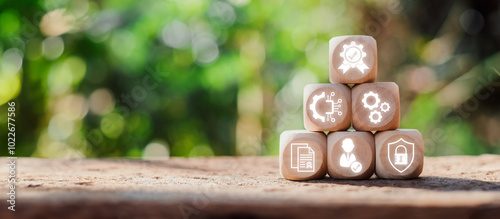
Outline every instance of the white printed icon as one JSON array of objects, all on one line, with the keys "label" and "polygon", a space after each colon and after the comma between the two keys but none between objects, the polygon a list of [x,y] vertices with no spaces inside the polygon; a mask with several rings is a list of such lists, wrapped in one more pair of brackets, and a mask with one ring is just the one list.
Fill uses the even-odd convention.
[{"label": "white printed icon", "polygon": [[[369,118],[372,123],[376,124],[380,122],[382,122],[381,121],[383,117],[381,112],[375,109],[379,108],[382,112],[387,112],[391,109],[389,103],[385,102],[381,104],[380,103],[381,101],[378,94],[371,91],[367,92],[369,93],[365,93],[362,100],[364,108],[366,108],[370,110]],[[368,103],[370,98],[374,101],[370,101],[372,103]]]},{"label": "white printed icon", "polygon": [[347,138],[342,141],[342,147],[344,151],[345,152],[341,155],[340,162],[340,166],[343,167],[350,167],[351,169],[354,173],[358,173],[362,170],[362,166],[361,163],[356,161],[356,159],[355,155],[351,153],[355,146],[351,138]]},{"label": "white printed icon", "polygon": [[366,57],[366,53],[363,50],[363,45],[361,44],[357,45],[353,40],[350,45],[346,44],[342,45],[344,50],[340,53],[340,55],[343,59],[343,63],[342,64],[338,69],[342,69],[344,74],[351,68],[356,68],[364,74],[364,69],[369,69],[366,65],[363,60],[364,57]]},{"label": "white printed icon", "polygon": [[297,172],[314,172],[315,170],[315,153],[313,149],[309,147],[307,143],[292,143],[290,149],[291,147],[291,168],[296,169],[297,169]]},{"label": "white printed icon", "polygon": [[312,111],[314,120],[315,119],[319,119],[323,122],[328,121],[335,122],[335,118],[333,117],[335,113],[340,116],[343,113],[340,110],[342,99],[337,99],[337,101],[334,101],[333,98],[335,96],[335,92],[331,92],[330,95],[326,96],[325,102],[331,104],[331,111],[325,113],[325,116],[320,115],[317,110],[316,107],[317,104],[320,99],[324,99],[325,97],[325,92],[323,92],[319,95],[317,95],[313,96],[313,102],[309,105],[309,109]]},{"label": "white printed icon", "polygon": [[[409,142],[405,140],[401,137],[399,140],[392,142],[388,144],[388,158],[391,165],[394,169],[401,173],[407,170],[411,165],[414,159],[414,143]],[[409,153],[411,153],[411,160],[409,160]]]},{"label": "white printed icon", "polygon": [[408,163],[408,155],[407,150],[404,146],[400,145],[398,145],[395,150],[395,165],[407,165]]}]

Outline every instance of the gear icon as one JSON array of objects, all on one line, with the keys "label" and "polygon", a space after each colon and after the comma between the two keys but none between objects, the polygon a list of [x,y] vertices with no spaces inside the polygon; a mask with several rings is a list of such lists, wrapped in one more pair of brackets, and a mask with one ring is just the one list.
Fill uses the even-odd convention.
[{"label": "gear icon", "polygon": [[[313,113],[313,118],[315,119],[319,119],[323,122],[325,122],[325,117],[318,114],[317,110],[316,109],[316,105],[319,99],[325,98],[325,92],[323,92],[319,95],[315,95],[313,98],[313,104],[312,102],[309,106],[309,108]],[[334,122],[333,120],[332,122]]]},{"label": "gear icon", "polygon": [[363,59],[367,54],[363,51],[363,47],[365,47],[361,44],[357,45],[353,40],[349,45],[344,43],[343,47],[343,51],[339,54],[344,60],[342,64],[338,69],[342,69],[344,74],[351,68],[356,68],[364,74],[364,69],[369,69],[363,61]]},{"label": "gear icon", "polygon": [[[373,110],[379,106],[380,101],[379,97],[377,93],[373,93],[372,91],[369,92],[364,94],[364,96],[362,100],[363,104],[364,104],[364,108],[368,108],[369,110]],[[370,97],[374,97],[375,99],[375,103],[371,104],[371,105],[367,103],[367,99]]]},{"label": "gear icon", "polygon": [[[371,111],[369,117],[369,118],[371,122],[376,124],[380,122],[381,122],[382,116],[382,115],[379,111],[375,110],[373,111]],[[375,114],[376,116],[377,114],[377,119],[375,119],[373,118]]]},{"label": "gear icon", "polygon": [[388,112],[390,108],[390,105],[386,102],[385,102],[381,104],[380,108],[382,112]]}]

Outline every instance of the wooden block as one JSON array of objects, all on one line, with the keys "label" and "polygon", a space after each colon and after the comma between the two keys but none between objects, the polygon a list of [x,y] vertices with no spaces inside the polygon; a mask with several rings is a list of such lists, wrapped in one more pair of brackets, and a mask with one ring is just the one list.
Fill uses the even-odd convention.
[{"label": "wooden block", "polygon": [[304,89],[303,107],[304,123],[305,128],[310,131],[328,131],[347,130],[351,125],[351,91],[347,85],[339,84],[308,84]]},{"label": "wooden block", "polygon": [[303,130],[292,130],[283,132],[280,136],[280,150],[279,163],[281,176],[290,180],[301,180],[322,179],[326,174],[326,135],[322,132],[311,132]]},{"label": "wooden block", "polygon": [[339,131],[337,132],[330,132],[327,137],[327,170],[330,177],[337,179],[367,179],[371,177],[375,170],[375,146],[374,137],[371,132],[349,131]]},{"label": "wooden block", "polygon": [[376,156],[376,175],[381,178],[392,179],[408,179],[417,178],[420,174],[422,172],[424,159],[424,147],[422,135],[417,129],[400,129],[396,130],[378,132],[375,134]]},{"label": "wooden block", "polygon": [[379,131],[395,129],[399,128],[400,122],[400,104],[399,89],[396,83],[392,82],[379,82],[377,83],[371,83],[355,85],[352,89],[352,117],[354,129],[362,131]]},{"label": "wooden block", "polygon": [[377,47],[376,40],[370,36],[364,36],[356,35],[354,36],[345,36],[333,37],[329,42],[329,71],[331,84],[332,83],[355,84],[369,82],[375,82],[377,75]]}]

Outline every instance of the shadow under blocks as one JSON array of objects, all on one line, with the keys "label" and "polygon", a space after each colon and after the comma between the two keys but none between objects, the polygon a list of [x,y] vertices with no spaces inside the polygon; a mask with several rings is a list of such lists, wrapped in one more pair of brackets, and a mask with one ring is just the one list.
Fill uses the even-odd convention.
[{"label": "shadow under blocks", "polygon": [[365,186],[366,187],[382,187],[405,188],[422,189],[432,191],[500,191],[500,183],[490,182],[479,180],[459,178],[443,177],[426,176],[424,177],[419,177],[412,180],[405,180],[383,179],[372,178],[371,180],[341,180],[328,178],[306,181],[309,183],[332,183],[340,185]]},{"label": "shadow under blocks", "polygon": [[[304,87],[303,104],[303,114],[305,130],[294,130],[284,131],[280,136],[280,148],[279,163],[280,173],[283,178],[291,180],[316,180],[323,179],[327,173],[331,177],[322,181],[344,184],[351,184],[370,186],[384,186],[411,187],[415,184],[429,183],[429,189],[434,189],[433,182],[442,181],[453,183],[454,179],[432,177],[418,178],[423,169],[424,157],[424,148],[422,134],[417,129],[399,129],[400,123],[400,98],[398,85],[393,82],[375,82],[377,77],[377,43],[373,37],[353,35],[333,37],[329,42],[329,73],[330,83],[318,84],[310,84]],[[352,181],[372,178],[374,172],[379,179],[399,179],[407,181],[385,180]],[[405,179],[417,179],[409,181]],[[457,182],[457,188],[461,186]]]}]

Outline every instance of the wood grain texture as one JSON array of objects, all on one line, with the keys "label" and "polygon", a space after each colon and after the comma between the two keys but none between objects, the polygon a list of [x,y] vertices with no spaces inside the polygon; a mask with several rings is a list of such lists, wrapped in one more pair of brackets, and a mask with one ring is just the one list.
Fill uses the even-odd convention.
[{"label": "wood grain texture", "polygon": [[399,128],[400,122],[400,103],[399,88],[397,84],[393,82],[379,82],[375,83],[358,84],[352,87],[352,121],[354,129],[362,131],[374,131],[393,130]]},{"label": "wood grain texture", "polygon": [[[286,179],[293,180],[307,180],[323,178],[326,174],[326,135],[322,132],[311,132],[303,130],[290,130],[288,131],[284,131],[280,136],[280,167],[279,167],[281,176]],[[297,152],[297,145],[304,146],[310,148],[314,154],[312,169],[298,167],[300,158]],[[307,153],[307,149],[303,152]]]},{"label": "wood grain texture", "polygon": [[[421,133],[415,129],[400,129],[396,130],[378,132],[375,134],[376,156],[376,173],[378,177],[389,179],[410,179],[418,177],[423,170],[424,160],[424,145]],[[403,162],[398,162],[398,153],[400,157],[405,157]]]},{"label": "wood grain texture", "polygon": [[353,35],[351,36],[340,36],[331,38],[329,42],[329,74],[331,83],[356,84],[370,82],[375,82],[377,75],[377,44],[375,39],[371,36]]},{"label": "wood grain texture", "polygon": [[[17,184],[16,212],[7,211],[7,182],[8,168],[0,168],[0,175],[5,176],[1,184],[0,219],[33,218],[242,218],[446,218],[497,218],[500,213],[500,155],[482,155],[475,156],[425,157],[424,170],[419,178],[411,180],[386,180],[373,177],[369,180],[336,180],[329,177],[304,182],[287,180],[280,177],[278,157],[226,157],[194,158],[172,157],[167,160],[148,160],[119,158],[111,159],[58,159],[18,158],[19,180]],[[8,163],[8,158],[0,158],[0,163]]]},{"label": "wood grain texture", "polygon": [[[337,132],[330,132],[327,137],[327,168],[329,176],[336,179],[368,179],[373,175],[375,168],[375,146],[374,137],[371,132],[351,131],[339,131]],[[348,148],[351,143],[353,144],[352,151]]]},{"label": "wood grain texture", "polygon": [[[341,84],[307,84],[304,89],[303,107],[304,127],[310,131],[328,131],[347,130],[351,125],[351,90],[347,85]],[[315,113],[321,117],[314,118]],[[314,100],[316,95],[317,101]],[[334,114],[327,115],[332,112]],[[334,102],[328,102],[328,100],[332,101]]]}]

